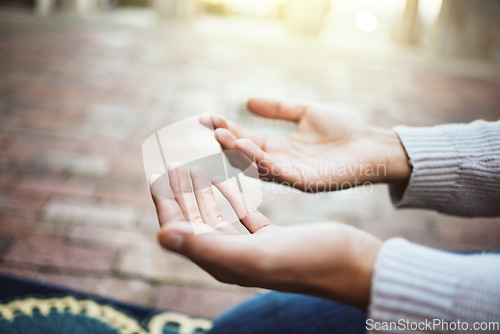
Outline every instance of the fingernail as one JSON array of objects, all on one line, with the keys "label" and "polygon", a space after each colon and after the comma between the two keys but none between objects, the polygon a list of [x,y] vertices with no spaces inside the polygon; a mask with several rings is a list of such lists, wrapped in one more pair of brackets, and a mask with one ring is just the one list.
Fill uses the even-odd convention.
[{"label": "fingernail", "polygon": [[236,144],[238,145],[239,144],[252,143],[252,141],[248,139],[244,138],[240,138],[236,140],[235,143]]},{"label": "fingernail", "polygon": [[214,136],[216,139],[220,138],[221,134],[223,131],[223,129],[219,128],[218,128],[214,130]]},{"label": "fingernail", "polygon": [[160,177],[162,176],[159,174],[152,174],[151,176],[150,174],[149,180],[149,184],[151,185]]},{"label": "fingernail", "polygon": [[227,178],[224,178],[226,177],[219,175],[217,175],[213,177],[212,180],[213,183],[216,184],[223,182],[227,180]]},{"label": "fingernail", "polygon": [[184,236],[179,233],[173,232],[164,236],[161,240],[162,246],[168,249],[173,251],[180,252],[181,249],[184,242]]},{"label": "fingernail", "polygon": [[171,163],[168,169],[171,170],[172,170],[181,166],[182,164],[178,162],[175,162]]},{"label": "fingernail", "polygon": [[243,139],[240,138],[235,141],[235,145],[236,149],[242,150],[246,150],[245,149],[248,144],[246,144],[247,142],[247,140]]}]

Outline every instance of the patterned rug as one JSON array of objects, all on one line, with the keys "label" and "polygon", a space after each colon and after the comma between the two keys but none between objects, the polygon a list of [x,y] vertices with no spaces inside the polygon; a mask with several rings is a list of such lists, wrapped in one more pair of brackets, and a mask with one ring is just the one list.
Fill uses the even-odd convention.
[{"label": "patterned rug", "polygon": [[155,310],[76,292],[45,284],[0,275],[0,333],[28,333],[32,334],[59,333],[86,333],[106,334],[111,333],[138,334],[198,334],[205,333],[211,328],[211,321],[182,314]]}]

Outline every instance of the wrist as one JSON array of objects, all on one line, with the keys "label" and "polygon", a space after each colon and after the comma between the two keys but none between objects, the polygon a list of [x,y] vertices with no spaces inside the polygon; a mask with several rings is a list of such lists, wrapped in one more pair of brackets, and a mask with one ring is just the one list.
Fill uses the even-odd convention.
[{"label": "wrist", "polygon": [[345,233],[342,237],[345,242],[342,260],[336,270],[335,279],[331,279],[326,282],[326,292],[321,296],[346,304],[353,306],[363,311],[367,311],[370,301],[372,281],[376,259],[382,247],[383,243],[381,240],[370,234],[353,227],[351,227],[349,233]]},{"label": "wrist", "polygon": [[353,252],[352,270],[356,273],[355,280],[357,288],[353,290],[352,305],[364,311],[367,311],[370,301],[372,279],[376,260],[379,252],[383,244],[381,240],[369,234],[363,232],[365,236],[362,243],[355,245]]},{"label": "wrist", "polygon": [[377,169],[382,170],[384,175],[380,175],[380,181],[391,183],[406,183],[411,175],[411,166],[406,151],[397,134],[393,129],[380,129],[378,132],[378,144],[381,149],[381,154],[383,161],[384,169]]}]

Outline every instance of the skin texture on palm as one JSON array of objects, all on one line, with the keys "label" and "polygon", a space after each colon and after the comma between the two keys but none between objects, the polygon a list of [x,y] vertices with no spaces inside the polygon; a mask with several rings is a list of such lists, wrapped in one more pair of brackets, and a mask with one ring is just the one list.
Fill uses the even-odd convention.
[{"label": "skin texture on palm", "polygon": [[292,133],[285,135],[265,135],[247,131],[218,115],[200,118],[200,122],[215,129],[215,137],[225,150],[242,150],[256,160],[260,179],[267,181],[279,182],[307,192],[330,191],[348,188],[369,182],[406,182],[411,172],[407,156],[395,132],[391,130],[370,126],[351,116],[324,105],[313,103],[304,104],[266,99],[252,98],[247,103],[247,108],[255,114],[267,118],[291,121],[297,124],[296,128]]},{"label": "skin texture on palm", "polygon": [[[282,227],[275,225],[251,204],[231,181],[223,179],[209,180],[207,175],[199,168],[193,168],[189,173],[176,163],[168,169],[169,185],[175,197],[162,197],[152,194],[161,226],[158,238],[163,247],[187,257],[220,281],[227,283],[309,294],[332,299],[352,305],[365,310],[369,301],[369,291],[374,262],[382,242],[370,235],[347,225],[334,223],[312,224]],[[248,233],[242,233],[232,225],[226,224],[217,206],[210,183],[211,181],[229,202]],[[202,225],[203,234],[197,235],[193,233],[193,225]],[[156,177],[152,177],[150,183],[154,182]]]}]

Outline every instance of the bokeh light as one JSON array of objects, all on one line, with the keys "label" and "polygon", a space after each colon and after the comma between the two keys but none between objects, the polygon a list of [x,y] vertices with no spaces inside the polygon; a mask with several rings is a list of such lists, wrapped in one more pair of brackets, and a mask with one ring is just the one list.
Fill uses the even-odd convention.
[{"label": "bokeh light", "polygon": [[356,14],[355,19],[356,25],[360,30],[368,32],[374,31],[377,29],[378,23],[377,17],[370,11],[366,10],[361,10]]}]

